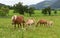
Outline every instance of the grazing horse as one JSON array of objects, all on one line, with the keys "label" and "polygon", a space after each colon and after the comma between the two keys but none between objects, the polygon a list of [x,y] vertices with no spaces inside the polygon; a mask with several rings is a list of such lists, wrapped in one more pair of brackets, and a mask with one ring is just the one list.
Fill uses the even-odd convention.
[{"label": "grazing horse", "polygon": [[47,25],[47,20],[43,19],[42,19],[38,21],[36,26],[37,28],[38,24],[43,25],[41,24]]},{"label": "grazing horse", "polygon": [[50,25],[48,26],[53,25],[54,22],[52,21],[47,21],[47,25]]},{"label": "grazing horse", "polygon": [[20,27],[22,23],[24,28],[24,22],[25,24],[24,17],[23,16],[19,16],[15,15],[13,16],[12,17],[12,25],[13,23],[15,28],[16,28],[16,24],[18,25],[18,29],[20,24]]},{"label": "grazing horse", "polygon": [[33,18],[29,18],[28,20],[27,18],[26,25],[31,25],[35,23],[35,20]]}]

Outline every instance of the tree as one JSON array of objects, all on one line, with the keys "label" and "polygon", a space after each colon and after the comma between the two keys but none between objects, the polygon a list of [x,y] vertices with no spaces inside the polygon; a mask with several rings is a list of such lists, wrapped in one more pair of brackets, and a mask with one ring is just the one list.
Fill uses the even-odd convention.
[{"label": "tree", "polygon": [[51,15],[51,7],[49,7],[51,6],[47,7],[48,14]]},{"label": "tree", "polygon": [[42,9],[42,14],[46,15],[47,14],[51,15],[51,7],[49,5],[49,7]]},{"label": "tree", "polygon": [[28,6],[26,5],[24,6],[23,7],[25,12],[28,13]]},{"label": "tree", "polygon": [[29,7],[28,10],[29,16],[32,16],[30,15],[34,14],[34,12],[35,8],[33,7]]},{"label": "tree", "polygon": [[13,9],[13,6],[7,6],[9,5],[5,6],[9,8],[9,9]]},{"label": "tree", "polygon": [[45,9],[42,9],[42,14],[46,15],[47,13],[47,8],[43,8]]},{"label": "tree", "polygon": [[54,14],[56,15],[57,14],[57,10],[54,10]]},{"label": "tree", "polygon": [[8,15],[9,11],[9,8],[7,7],[3,7],[5,6],[1,7],[0,12],[0,16],[4,16]]},{"label": "tree", "polygon": [[27,5],[21,5],[23,4],[19,2],[19,3],[14,5],[13,7],[14,9],[14,13],[18,13],[24,15],[24,13],[29,13],[30,17],[33,13],[34,15],[34,9],[36,8],[32,7],[28,7]]},{"label": "tree", "polygon": [[18,2],[20,3],[14,5],[13,8],[14,6],[14,11],[19,13],[20,14],[24,15],[24,8],[22,4],[23,3]]}]

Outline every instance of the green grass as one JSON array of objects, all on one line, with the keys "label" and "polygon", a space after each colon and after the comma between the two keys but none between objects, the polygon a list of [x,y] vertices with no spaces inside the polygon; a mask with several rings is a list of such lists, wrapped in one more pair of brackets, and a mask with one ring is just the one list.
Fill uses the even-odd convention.
[{"label": "green grass", "polygon": [[[23,34],[24,38],[60,38],[60,15],[59,17],[60,13],[59,14],[60,11],[58,11],[58,14],[57,15],[51,14],[55,16],[47,16],[49,15],[45,16],[39,12],[42,12],[38,10],[36,10],[34,15],[31,16],[34,18],[35,18],[36,22],[40,19],[43,19],[50,20],[54,21],[54,25],[50,27],[46,26],[41,26],[37,27],[34,29],[33,25],[30,29],[29,27],[28,30],[23,30],[23,31],[24,36]],[[22,29],[17,27],[15,30],[12,24],[11,26],[11,17],[9,18],[0,18],[0,38],[22,38]],[[9,14],[11,16],[14,14],[12,10],[11,10]],[[29,16],[25,15],[24,18],[25,16],[25,20],[29,18]],[[18,13],[17,15],[19,15]],[[15,12],[15,14],[16,14],[16,13]]]}]

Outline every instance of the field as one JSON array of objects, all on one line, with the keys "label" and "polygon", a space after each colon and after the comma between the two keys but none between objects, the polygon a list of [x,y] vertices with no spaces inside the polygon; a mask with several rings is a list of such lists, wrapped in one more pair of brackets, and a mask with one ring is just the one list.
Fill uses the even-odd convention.
[{"label": "field", "polygon": [[[4,17],[0,17],[0,38],[60,38],[60,15],[59,10],[56,16],[55,14],[54,16],[53,11],[51,16],[45,15],[47,16],[45,16],[39,12],[42,12],[38,10],[35,11],[35,14],[32,15],[33,18],[35,18],[36,22],[40,19],[44,19],[49,20],[55,21],[54,22],[53,26],[48,27],[50,26],[46,27],[48,26],[41,26],[34,28],[34,27],[33,25],[30,29],[29,27],[28,30],[23,30],[20,28],[18,28],[14,29],[13,25],[11,23],[11,17],[13,14],[12,9],[9,14],[11,16],[7,17],[2,18]],[[29,17],[26,13],[24,16],[25,20],[29,18]],[[19,15],[18,13],[17,15]]]}]

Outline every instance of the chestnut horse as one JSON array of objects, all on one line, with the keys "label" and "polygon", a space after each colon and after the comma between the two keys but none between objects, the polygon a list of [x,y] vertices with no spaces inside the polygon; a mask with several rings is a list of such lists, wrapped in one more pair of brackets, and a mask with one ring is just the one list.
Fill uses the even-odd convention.
[{"label": "chestnut horse", "polygon": [[42,19],[38,21],[36,26],[37,28],[38,24],[43,25],[47,25],[47,20],[43,19]]},{"label": "chestnut horse", "polygon": [[16,15],[12,16],[12,25],[13,23],[15,28],[16,28],[16,24],[17,24],[19,29],[19,25],[22,26],[21,24],[23,24],[23,28],[24,26],[24,22],[25,24],[24,17],[23,16],[19,16]]}]

